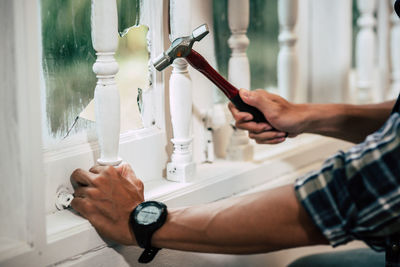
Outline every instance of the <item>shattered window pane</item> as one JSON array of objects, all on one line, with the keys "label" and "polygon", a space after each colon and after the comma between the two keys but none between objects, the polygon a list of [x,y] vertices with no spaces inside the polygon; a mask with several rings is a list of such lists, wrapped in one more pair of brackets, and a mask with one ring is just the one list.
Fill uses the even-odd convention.
[{"label": "shattered window pane", "polygon": [[[44,85],[42,94],[43,104],[43,138],[45,144],[56,143],[63,140],[66,136],[70,137],[82,132],[94,132],[95,127],[92,101],[97,80],[92,70],[96,57],[95,52],[92,47],[91,36],[91,0],[41,0],[42,58],[42,64]],[[146,38],[147,28],[142,26],[132,28],[125,36],[119,38],[119,45],[115,57],[120,65],[120,70],[116,77],[118,87],[121,94],[121,133],[142,127],[140,116],[137,105],[137,92],[139,87],[146,90],[148,86],[148,54]],[[118,30],[122,33],[126,29],[139,24],[139,14],[140,0],[118,0],[119,25]]]},{"label": "shattered window pane", "polygon": [[121,99],[121,133],[134,129],[141,128],[143,127],[138,106],[138,87],[143,91],[148,89],[149,85],[148,63],[149,59],[149,54],[147,48],[146,36],[149,29],[145,26],[140,26],[138,27],[133,27],[121,38],[120,38],[118,51],[116,56],[119,66],[119,71],[117,74],[116,78]]},{"label": "shattered window pane", "polygon": [[[251,80],[251,89],[277,87],[277,58],[279,50],[278,36],[279,32],[279,24],[277,10],[277,1],[253,0],[250,3],[250,19],[247,33],[250,43],[247,52],[250,64]],[[213,2],[215,41],[215,45],[218,67],[220,72],[226,77],[228,72],[228,63],[231,52],[227,42],[231,34],[228,22],[228,0],[214,0]]]}]

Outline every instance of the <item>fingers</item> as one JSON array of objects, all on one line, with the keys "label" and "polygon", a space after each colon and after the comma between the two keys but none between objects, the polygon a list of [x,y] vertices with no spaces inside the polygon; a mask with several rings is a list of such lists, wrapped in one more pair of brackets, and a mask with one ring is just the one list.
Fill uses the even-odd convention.
[{"label": "fingers", "polygon": [[259,133],[249,132],[249,137],[253,139],[259,144],[277,144],[282,142],[286,140],[287,134],[286,132],[272,131],[267,131]]},{"label": "fingers", "polygon": [[241,88],[239,92],[240,96],[243,101],[249,105],[253,106],[259,109],[264,107],[266,104],[266,99],[264,99],[264,96],[269,94],[266,91],[262,90],[257,90],[251,91]]},{"label": "fingers", "polygon": [[245,112],[240,111],[235,107],[233,103],[230,102],[228,105],[228,107],[230,110],[232,114],[234,119],[238,122],[242,122],[251,121],[253,118],[252,114]]},{"label": "fingers", "polygon": [[98,199],[102,199],[102,197],[101,193],[97,188],[91,187],[78,187],[74,189],[74,197],[83,198]]},{"label": "fingers", "polygon": [[80,169],[76,169],[71,175],[70,179],[72,184],[74,188],[78,186],[87,186],[92,184],[92,179],[94,178],[93,173]]},{"label": "fingers", "polygon": [[95,165],[89,169],[89,172],[93,173],[98,174],[106,169],[108,166]]},{"label": "fingers", "polygon": [[88,219],[93,216],[94,213],[101,214],[112,220],[116,220],[116,216],[114,216],[114,209],[113,205],[106,196],[103,195],[98,189],[91,187],[80,187],[75,189],[74,196],[75,197],[73,201],[76,199],[78,200],[73,203],[71,201],[71,206],[83,216]]},{"label": "fingers", "polygon": [[237,128],[251,132],[256,133],[260,133],[271,130],[273,129],[271,125],[267,123],[257,123],[253,121],[249,122],[236,122],[235,125]]},{"label": "fingers", "polygon": [[88,219],[94,214],[98,213],[97,209],[93,205],[89,200],[85,198],[75,197],[72,201],[71,203],[71,207],[76,211],[80,213],[81,215],[87,219]]}]

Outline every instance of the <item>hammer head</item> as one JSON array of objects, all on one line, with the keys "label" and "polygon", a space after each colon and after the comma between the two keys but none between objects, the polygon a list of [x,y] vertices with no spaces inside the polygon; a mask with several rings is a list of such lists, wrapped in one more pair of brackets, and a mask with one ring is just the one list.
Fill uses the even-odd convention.
[{"label": "hammer head", "polygon": [[175,59],[179,57],[186,57],[191,51],[194,42],[199,41],[205,37],[209,33],[208,26],[204,24],[196,28],[193,32],[191,36],[180,37],[174,40],[168,50],[164,52],[153,60],[153,64],[155,68],[159,71],[163,70],[167,67],[172,64]]}]

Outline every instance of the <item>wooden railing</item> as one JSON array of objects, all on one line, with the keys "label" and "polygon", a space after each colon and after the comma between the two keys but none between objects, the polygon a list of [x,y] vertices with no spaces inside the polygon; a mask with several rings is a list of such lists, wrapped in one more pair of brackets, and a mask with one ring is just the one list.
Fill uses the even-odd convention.
[{"label": "wooden railing", "polygon": [[93,66],[93,70],[96,74],[98,80],[95,90],[95,103],[96,125],[101,154],[98,163],[102,165],[117,165],[122,161],[118,156],[120,128],[120,100],[118,91],[115,80],[115,76],[118,71],[118,64],[114,57],[115,52],[118,46],[118,19],[116,2],[107,0],[92,0],[92,12],[91,19],[93,48],[96,50],[97,59]]},{"label": "wooden railing", "polygon": [[357,7],[360,13],[357,23],[360,29],[357,34],[355,56],[356,54],[357,92],[355,101],[359,103],[377,102],[397,97],[400,90],[400,18],[394,13],[393,6],[394,0],[385,0],[381,1],[371,0],[357,0]]},{"label": "wooden railing", "polygon": [[[171,140],[173,144],[173,152],[171,157],[171,161],[167,165],[167,178],[172,181],[185,182],[189,181],[194,178],[196,166],[193,160],[191,124],[192,114],[192,82],[188,70],[188,64],[184,58],[176,58],[172,64],[173,68],[169,82],[170,94],[170,112],[173,131],[173,139]],[[170,3],[171,22],[170,20],[171,33],[170,37],[171,41],[179,37],[191,35],[193,29],[191,27],[191,16],[189,11],[191,10],[191,1],[183,0],[173,0]]]},{"label": "wooden railing", "polygon": [[[400,90],[400,19],[393,13],[393,0],[355,0],[360,14],[357,23],[359,27],[356,38],[356,62],[354,87],[349,90],[355,92],[351,98],[353,102],[364,103],[394,98]],[[114,165],[120,162],[118,155],[119,127],[119,98],[114,77],[118,70],[118,66],[114,58],[114,54],[117,47],[117,18],[115,1],[93,0],[92,23],[93,45],[97,53],[97,60],[93,67],[98,79],[95,96],[96,108],[96,115],[101,153],[99,164]],[[170,111],[173,134],[173,149],[171,160],[167,165],[167,178],[174,181],[186,182],[194,178],[196,167],[192,149],[192,82],[188,70],[188,65],[185,59],[176,59],[172,66],[172,74],[169,80]],[[297,98],[298,76],[298,52],[295,46],[298,40],[296,28],[300,0],[278,0],[278,14],[280,29],[278,40],[280,44],[280,50],[277,56],[278,91],[281,95],[290,100]],[[251,89],[249,61],[246,51],[250,41],[246,34],[249,23],[249,0],[229,0],[228,5],[228,18],[231,35],[228,42],[231,52],[228,75],[229,81],[237,87]],[[191,6],[191,1],[181,0],[170,0],[171,41],[178,37],[190,35],[193,28],[191,12],[196,12]],[[228,148],[227,158],[234,160],[252,160],[253,150],[246,133],[235,129]],[[208,108],[200,112],[203,120],[209,119],[212,101],[208,102],[203,99],[200,104]],[[212,144],[211,133],[207,125],[200,138]],[[115,11],[112,16],[100,16],[104,8]],[[346,5],[346,12],[352,12],[350,5]],[[211,7],[211,1],[206,1],[202,4]],[[212,163],[213,157],[208,156],[206,160]],[[211,95],[211,91],[207,88],[207,96]],[[298,38],[307,38],[306,35]],[[212,147],[206,150],[212,151]]]},{"label": "wooden railing", "polygon": [[[238,88],[244,88],[248,90],[251,88],[250,79],[250,69],[249,60],[246,52],[249,45],[249,40],[246,34],[249,23],[250,10],[249,9],[249,0],[229,0],[228,5],[228,17],[229,27],[231,31],[231,35],[228,41],[229,46],[231,50],[231,54],[228,65],[228,79],[232,84]],[[227,151],[227,158],[230,160],[242,161],[253,160],[253,148],[249,143],[249,139],[246,131],[234,128]]]}]

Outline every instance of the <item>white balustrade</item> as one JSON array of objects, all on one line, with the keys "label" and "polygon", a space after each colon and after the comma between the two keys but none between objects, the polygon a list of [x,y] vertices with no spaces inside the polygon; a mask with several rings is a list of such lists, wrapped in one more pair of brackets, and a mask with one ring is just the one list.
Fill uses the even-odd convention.
[{"label": "white balustrade", "polygon": [[118,19],[116,1],[102,0],[92,0],[91,22],[92,32],[92,41],[93,47],[96,51],[97,59],[93,66],[93,70],[98,80],[96,85],[94,98],[95,104],[96,127],[101,154],[98,163],[102,165],[118,165],[122,160],[118,157],[120,126],[120,100],[115,80],[115,76],[118,71],[118,65],[114,57],[118,44]]},{"label": "white balustrade", "polygon": [[392,0],[389,1],[386,0],[382,1],[378,1],[377,20],[377,31],[378,51],[377,49],[378,57],[378,66],[379,70],[378,73],[379,77],[377,81],[377,85],[373,91],[372,94],[374,101],[380,102],[386,99],[386,96],[388,93],[390,85],[390,25],[390,18],[392,7]]},{"label": "white balustrade", "polygon": [[[250,67],[248,58],[246,52],[249,44],[249,40],[246,34],[249,23],[249,0],[229,0],[228,5],[228,20],[230,29],[232,34],[228,41],[229,46],[232,50],[228,65],[228,79],[232,84],[238,88],[244,88],[250,91]],[[247,136],[247,132],[239,129],[234,128],[230,143],[228,147],[227,154],[228,159],[241,161],[244,160],[252,160],[253,156],[253,147],[249,144],[249,140]]]},{"label": "white balustrade", "polygon": [[[215,90],[218,90],[213,83],[197,70],[189,66],[189,72],[193,85],[192,98],[193,96],[193,156],[195,162],[207,162],[209,163],[214,161],[213,130],[218,126],[213,124],[213,118],[215,114],[213,109],[214,103],[214,98]],[[208,25],[210,31],[208,35],[199,42],[194,44],[194,49],[204,57],[208,61],[211,66],[216,67],[215,48],[214,50],[213,14],[212,10],[213,0],[190,0],[191,4],[191,20],[192,30],[205,23]]]},{"label": "white balustrade", "polygon": [[375,75],[374,69],[376,64],[375,59],[376,52],[375,51],[376,36],[374,29],[376,22],[374,15],[376,8],[376,0],[357,0],[357,6],[360,12],[360,17],[357,22],[357,23],[360,28],[356,40],[356,61],[357,77],[358,99],[359,103],[366,103],[371,101]]},{"label": "white balustrade", "polygon": [[279,50],[277,65],[278,87],[280,95],[289,100],[293,100],[295,97],[297,83],[298,67],[298,56],[295,47],[297,39],[297,36],[295,32],[295,28],[297,20],[298,6],[298,0],[278,0],[278,15],[280,27],[280,33],[278,38],[280,45],[280,52]]},{"label": "white balustrade", "polygon": [[389,0],[391,6],[393,11],[391,15],[392,26],[390,34],[390,51],[392,71],[391,76],[392,82],[390,87],[390,91],[388,93],[386,97],[388,99],[392,99],[397,97],[400,91],[400,34],[400,20],[396,13],[394,12],[393,7],[395,1]]},{"label": "white balustrade", "polygon": [[[174,146],[171,161],[167,165],[167,179],[180,182],[187,182],[194,178],[196,166],[193,160],[192,147],[191,123],[192,113],[192,82],[188,70],[188,64],[184,58],[177,58],[172,65],[173,68],[169,83],[170,93],[170,112],[173,131],[173,139],[171,140]],[[191,6],[191,1],[183,0],[170,0],[170,22],[171,32],[170,39],[172,41],[179,37],[191,35],[192,31],[191,26],[191,18],[190,14]]]}]

